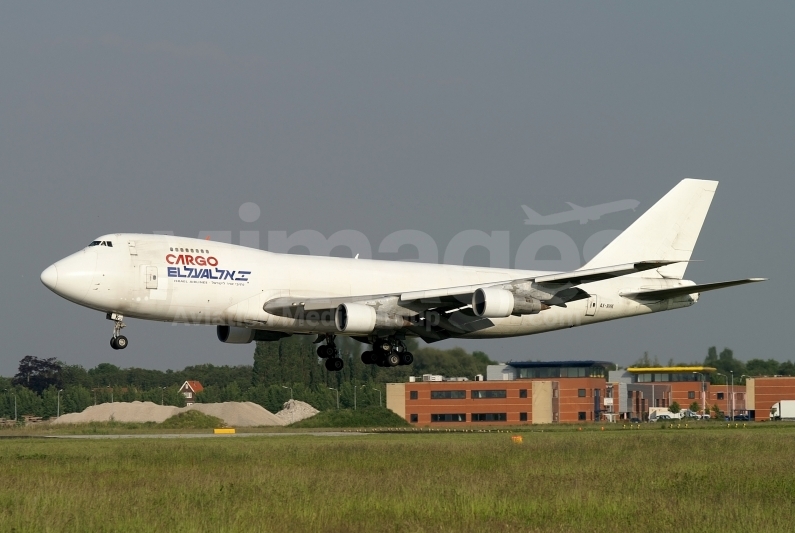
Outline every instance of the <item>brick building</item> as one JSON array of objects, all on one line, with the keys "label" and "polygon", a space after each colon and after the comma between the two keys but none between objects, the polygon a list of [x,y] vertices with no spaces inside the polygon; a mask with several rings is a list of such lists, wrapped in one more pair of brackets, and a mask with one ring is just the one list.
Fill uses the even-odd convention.
[{"label": "brick building", "polygon": [[764,420],[769,420],[771,417],[770,408],[776,403],[782,400],[795,400],[795,377],[774,376],[776,377],[762,377],[748,378],[746,381],[747,408],[752,419],[759,421]]},{"label": "brick building", "polygon": [[607,371],[613,364],[601,361],[560,361],[556,362],[513,362],[487,367],[486,381],[442,381],[397,383],[387,384],[387,407],[414,424],[425,426],[454,426],[488,424],[527,424],[592,422],[602,420],[634,419],[648,420],[651,408],[669,408],[674,401],[684,410],[696,403],[701,413],[705,411],[714,416],[712,408],[715,404],[726,416],[749,414],[752,420],[769,420],[771,406],[780,400],[795,399],[795,377],[760,377],[747,379],[747,385],[710,385],[709,375],[716,372],[715,368],[702,366],[636,367],[618,371]]},{"label": "brick building", "polygon": [[505,365],[488,366],[487,381],[465,381],[392,383],[387,385],[387,407],[415,425],[455,425],[487,423],[526,424],[595,421],[600,420],[604,409],[606,374],[610,363],[598,361],[566,361],[562,362],[512,362]]},{"label": "brick building", "polygon": [[683,409],[688,409],[694,402],[698,404],[701,412],[710,408],[710,385],[707,379],[707,375],[716,371],[716,368],[700,366],[674,366],[670,367],[631,367],[625,370],[609,372],[607,387],[607,395],[611,399],[609,412],[616,414],[618,418],[626,419],[637,418],[643,420],[647,419],[650,408],[668,408],[675,402]]}]

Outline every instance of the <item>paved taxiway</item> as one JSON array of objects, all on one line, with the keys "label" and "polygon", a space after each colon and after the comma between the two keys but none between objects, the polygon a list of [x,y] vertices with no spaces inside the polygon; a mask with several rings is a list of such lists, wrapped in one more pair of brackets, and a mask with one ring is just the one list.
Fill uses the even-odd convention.
[{"label": "paved taxiway", "polygon": [[367,433],[345,432],[290,432],[288,433],[246,433],[224,434],[200,433],[170,434],[122,434],[98,435],[94,434],[90,435],[48,435],[44,438],[63,439],[145,439],[149,438],[153,439],[176,438],[224,438],[247,437],[269,437],[292,436],[305,436],[336,437],[362,435]]}]

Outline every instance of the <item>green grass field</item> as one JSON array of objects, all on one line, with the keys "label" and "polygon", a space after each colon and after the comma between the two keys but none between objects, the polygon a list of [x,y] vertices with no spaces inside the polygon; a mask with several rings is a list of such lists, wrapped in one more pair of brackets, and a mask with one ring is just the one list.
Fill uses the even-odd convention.
[{"label": "green grass field", "polygon": [[289,436],[195,439],[73,440],[34,438],[0,439],[0,530],[7,531],[435,531],[701,531],[792,531],[795,526],[795,427],[728,428],[717,425],[701,430],[656,429],[599,431],[599,427],[523,433],[524,443],[513,444],[508,433],[408,434],[355,435],[342,437]]}]

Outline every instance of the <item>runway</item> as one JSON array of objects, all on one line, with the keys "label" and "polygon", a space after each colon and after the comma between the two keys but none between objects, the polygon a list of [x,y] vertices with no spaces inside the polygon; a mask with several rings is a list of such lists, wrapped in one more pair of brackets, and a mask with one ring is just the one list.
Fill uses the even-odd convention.
[{"label": "runway", "polygon": [[360,435],[367,435],[367,433],[347,432],[287,432],[283,433],[246,433],[224,434],[203,433],[163,434],[120,434],[98,435],[94,434],[90,435],[48,435],[43,438],[60,439],[128,439],[169,439],[182,438],[186,439],[197,438],[233,438],[256,437],[306,436],[329,437],[340,437]]}]

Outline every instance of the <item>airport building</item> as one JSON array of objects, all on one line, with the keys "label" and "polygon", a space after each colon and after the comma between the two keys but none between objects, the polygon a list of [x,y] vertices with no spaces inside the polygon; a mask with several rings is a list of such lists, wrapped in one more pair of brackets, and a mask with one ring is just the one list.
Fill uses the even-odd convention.
[{"label": "airport building", "polygon": [[610,372],[608,378],[608,388],[613,399],[610,412],[616,414],[618,419],[646,419],[651,408],[667,409],[675,402],[683,409],[687,409],[695,402],[699,404],[699,410],[709,409],[710,385],[707,380],[707,374],[715,372],[715,368],[699,366],[675,367],[631,367],[625,370]]},{"label": "airport building", "polygon": [[387,384],[387,407],[415,425],[458,425],[487,423],[528,424],[599,421],[602,417],[606,387],[606,376],[611,363],[599,361],[563,361],[559,362],[513,362],[503,365],[488,366],[486,381],[431,381]]},{"label": "airport building", "polygon": [[772,377],[747,377],[745,390],[746,402],[747,408],[751,419],[759,421],[770,420],[771,416],[771,409],[773,405],[782,400],[791,400],[795,399],[795,377],[776,376]]},{"label": "airport building", "polygon": [[795,398],[795,378],[749,378],[746,385],[711,385],[708,378],[717,369],[703,366],[635,367],[611,372],[612,362],[586,360],[582,361],[518,362],[489,366],[484,380],[480,377],[474,381],[457,378],[443,381],[441,376],[426,376],[424,381],[387,384],[387,407],[414,424],[422,426],[451,426],[497,424],[507,425],[632,420],[648,420],[651,410],[667,410],[675,401],[683,411],[697,404],[699,413],[709,412],[715,404],[726,415],[750,415],[751,419],[766,420],[770,418],[770,408],[778,401]]}]

